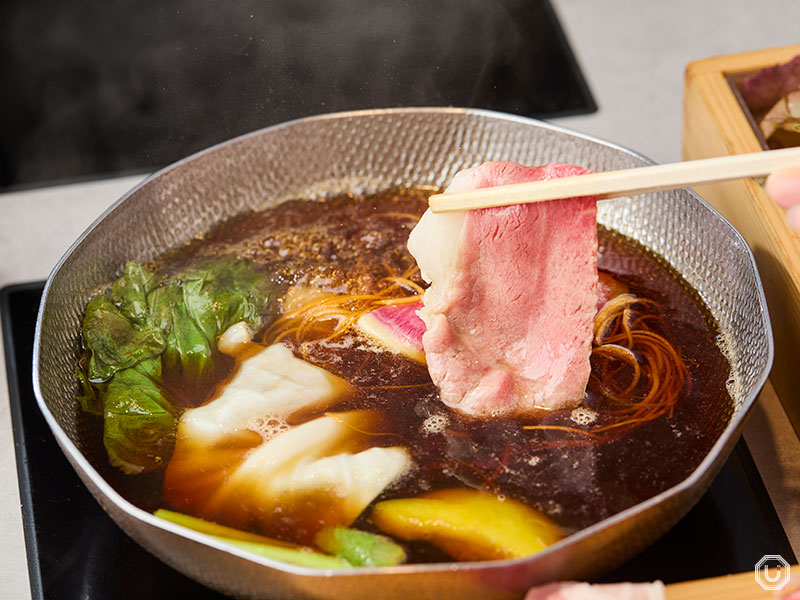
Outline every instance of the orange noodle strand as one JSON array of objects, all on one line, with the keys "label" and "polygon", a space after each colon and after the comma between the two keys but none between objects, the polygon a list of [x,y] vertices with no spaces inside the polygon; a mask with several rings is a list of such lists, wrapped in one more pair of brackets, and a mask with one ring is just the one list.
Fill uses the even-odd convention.
[{"label": "orange noodle strand", "polygon": [[302,355],[307,355],[310,344],[331,341],[345,334],[364,314],[385,306],[419,303],[424,291],[420,285],[411,279],[419,269],[414,265],[399,275],[394,273],[387,267],[389,275],[378,280],[375,292],[368,293],[324,295],[316,298],[297,308],[284,314],[273,322],[263,335],[263,343],[271,344],[293,335]]},{"label": "orange noodle strand", "polygon": [[549,445],[557,444],[569,445],[575,441],[575,436],[590,438],[604,442],[617,440],[641,425],[663,416],[673,417],[676,403],[682,392],[689,387],[689,374],[685,363],[673,345],[661,335],[653,330],[660,322],[657,302],[630,294],[622,294],[608,301],[598,313],[593,329],[592,368],[590,382],[599,392],[594,408],[600,415],[598,422],[585,428],[562,425],[525,425],[523,429],[563,432],[567,437],[561,440],[544,442]]},{"label": "orange noodle strand", "polygon": [[335,413],[327,412],[323,416],[329,416],[335,419],[344,425],[357,432],[364,435],[376,437],[385,436],[391,436],[400,438],[410,445],[412,444],[412,441],[397,433],[391,432],[372,432],[364,430],[355,426],[350,423],[346,419]]}]

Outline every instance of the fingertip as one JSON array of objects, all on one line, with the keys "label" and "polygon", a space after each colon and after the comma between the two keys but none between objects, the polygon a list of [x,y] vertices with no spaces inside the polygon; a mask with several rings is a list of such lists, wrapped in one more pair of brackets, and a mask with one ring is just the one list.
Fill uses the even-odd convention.
[{"label": "fingertip", "polygon": [[786,220],[789,225],[796,233],[800,234],[800,205],[794,205],[787,210],[786,216]]},{"label": "fingertip", "polygon": [[787,209],[793,206],[800,204],[800,167],[793,167],[776,170],[767,177],[764,188],[766,193],[777,203],[781,206]]}]

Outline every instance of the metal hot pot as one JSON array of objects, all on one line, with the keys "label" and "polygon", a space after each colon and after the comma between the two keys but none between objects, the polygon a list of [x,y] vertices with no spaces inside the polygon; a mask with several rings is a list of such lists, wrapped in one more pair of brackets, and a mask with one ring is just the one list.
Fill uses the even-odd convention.
[{"label": "metal hot pot", "polygon": [[710,451],[689,477],[662,493],[568,537],[540,553],[522,560],[414,565],[333,572],[300,567],[253,556],[157,518],[126,500],[101,476],[98,467],[106,459],[101,445],[85,436],[87,425],[76,403],[75,363],[79,350],[82,313],[91,296],[115,279],[128,260],[146,261],[197,236],[225,218],[245,210],[276,204],[287,199],[354,189],[369,190],[401,185],[445,185],[458,170],[489,160],[510,160],[526,164],[569,161],[599,171],[648,165],[648,160],[623,148],[533,120],[484,111],[449,108],[414,108],[343,113],[309,118],[271,127],[210,148],[156,173],[117,201],[79,238],[55,268],[47,282],[37,324],[34,360],[35,390],[40,407],[64,453],[99,503],[132,538],[172,567],[215,589],[244,598],[518,598],[531,585],[557,579],[587,578],[619,564],[655,540],[683,516],[706,489],[732,449],[772,363],[773,347],[765,298],[752,255],[743,238],[715,211],[688,188],[600,202],[597,221],[645,244],[675,268],[698,293],[718,323],[732,370],[729,386],[735,405],[734,414]]}]

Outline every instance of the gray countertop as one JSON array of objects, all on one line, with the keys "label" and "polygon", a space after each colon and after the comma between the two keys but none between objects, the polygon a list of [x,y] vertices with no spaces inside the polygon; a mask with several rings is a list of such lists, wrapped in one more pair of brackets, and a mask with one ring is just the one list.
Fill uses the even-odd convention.
[{"label": "gray countertop", "polygon": [[[800,21],[800,1],[778,0],[757,3],[750,0],[604,0],[552,0],[599,107],[596,114],[558,119],[555,123],[625,145],[660,162],[680,160],[683,74],[688,61],[715,55],[797,43],[797,25]],[[143,177],[134,176],[0,194],[0,286],[45,278],[72,243],[105,209]],[[796,501],[800,467],[800,445],[771,387],[766,387],[744,433],[796,554],[800,555],[800,507]],[[4,598],[30,598],[5,371],[5,359],[0,355],[0,466],[0,534],[4,547],[0,570],[0,587]]]}]

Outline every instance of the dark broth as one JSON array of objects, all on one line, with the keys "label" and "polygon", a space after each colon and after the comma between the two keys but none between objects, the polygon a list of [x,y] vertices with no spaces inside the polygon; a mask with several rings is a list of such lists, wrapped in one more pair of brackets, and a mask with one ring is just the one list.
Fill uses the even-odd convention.
[{"label": "dark broth", "polygon": [[[677,348],[689,371],[689,380],[671,418],[664,415],[633,430],[619,440],[601,443],[555,430],[524,430],[525,421],[507,419],[487,421],[470,419],[448,410],[440,401],[425,367],[393,353],[377,352],[355,334],[305,347],[305,358],[349,380],[359,391],[326,411],[368,408],[384,412],[388,435],[369,438],[372,445],[405,445],[412,453],[416,470],[383,493],[380,499],[415,496],[423,492],[446,487],[468,487],[486,489],[515,498],[545,513],[568,532],[576,531],[662,492],[687,477],[704,457],[729,420],[734,406],[726,388],[730,368],[716,343],[717,327],[697,296],[669,266],[638,243],[599,226],[599,268],[628,286],[631,292],[659,303],[662,335]],[[326,199],[289,201],[275,208],[238,216],[190,245],[165,255],[152,266],[166,273],[205,257],[229,253],[263,266],[280,283],[312,286],[339,293],[369,291],[388,273],[401,273],[415,264],[406,249],[407,236],[426,207],[428,191],[395,190],[362,197],[346,195]],[[445,557],[424,543],[413,543],[411,561],[441,560]],[[564,411],[547,414],[538,423],[575,426],[573,412]],[[371,529],[368,509],[356,525]],[[590,385],[587,404],[597,401]],[[280,536],[292,539],[290,526]],[[152,496],[141,503],[153,507]]]}]

